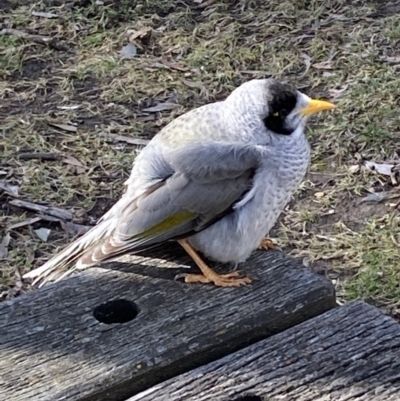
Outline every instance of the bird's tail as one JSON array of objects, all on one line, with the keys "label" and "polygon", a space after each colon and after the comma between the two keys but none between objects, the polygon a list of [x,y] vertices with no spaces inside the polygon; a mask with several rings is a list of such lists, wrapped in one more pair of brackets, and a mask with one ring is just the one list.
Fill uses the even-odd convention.
[{"label": "bird's tail", "polygon": [[[112,220],[103,220],[94,227],[49,260],[43,265],[25,274],[22,278],[34,278],[33,284],[40,282],[39,288],[48,281],[57,280],[69,275],[76,269],[75,265],[79,258],[83,256],[87,250],[104,238],[109,234],[112,222]],[[91,265],[87,265],[83,267],[88,267]],[[96,264],[94,261],[92,265]]]}]

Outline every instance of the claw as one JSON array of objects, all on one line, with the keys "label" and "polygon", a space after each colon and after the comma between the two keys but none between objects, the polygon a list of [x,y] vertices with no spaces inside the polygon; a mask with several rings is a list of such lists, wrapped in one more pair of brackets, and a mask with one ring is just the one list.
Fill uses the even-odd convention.
[{"label": "claw", "polygon": [[268,238],[263,238],[260,244],[257,249],[260,250],[264,250],[275,249],[279,247],[270,239]]},{"label": "claw", "polygon": [[189,274],[185,273],[179,274],[175,276],[175,280],[183,278],[186,283],[212,283],[217,286],[224,287],[240,287],[240,286],[249,284],[253,281],[247,277],[238,277],[240,272],[236,271],[231,273],[220,275],[216,273],[207,277],[201,274]]}]

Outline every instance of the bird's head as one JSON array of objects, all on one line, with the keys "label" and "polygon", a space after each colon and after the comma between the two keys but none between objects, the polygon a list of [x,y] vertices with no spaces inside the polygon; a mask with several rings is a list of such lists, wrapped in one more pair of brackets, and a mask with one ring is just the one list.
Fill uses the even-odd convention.
[{"label": "bird's head", "polygon": [[239,101],[245,114],[257,115],[262,122],[269,133],[280,135],[291,135],[296,132],[302,131],[309,116],[320,111],[335,108],[335,105],[327,101],[313,99],[295,89],[289,85],[273,79],[261,79],[250,81],[242,85],[232,93],[233,100],[237,105]]}]

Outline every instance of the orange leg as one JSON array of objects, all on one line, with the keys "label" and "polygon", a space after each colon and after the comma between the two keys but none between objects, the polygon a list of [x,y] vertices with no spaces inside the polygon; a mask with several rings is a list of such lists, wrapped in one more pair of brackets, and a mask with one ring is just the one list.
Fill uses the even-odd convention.
[{"label": "orange leg", "polygon": [[271,239],[265,237],[261,242],[258,248],[256,249],[261,250],[276,249],[277,247],[277,245],[270,240]]},{"label": "orange leg", "polygon": [[228,274],[220,275],[213,271],[200,257],[196,251],[189,243],[186,239],[182,240],[177,241],[185,250],[197,265],[200,269],[203,274],[181,274],[176,276],[176,278],[180,278],[184,277],[186,283],[212,283],[217,286],[226,287],[237,287],[251,283],[251,279],[247,277],[240,278],[238,271],[233,272]]}]

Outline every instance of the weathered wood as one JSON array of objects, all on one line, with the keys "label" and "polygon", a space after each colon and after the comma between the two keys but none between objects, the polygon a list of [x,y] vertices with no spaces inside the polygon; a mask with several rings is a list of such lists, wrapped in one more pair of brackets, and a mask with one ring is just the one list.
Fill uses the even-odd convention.
[{"label": "weathered wood", "polygon": [[[219,288],[209,285],[188,284],[134,274],[95,268],[63,281],[46,286],[34,292],[0,304],[0,399],[11,401],[89,400],[104,401],[123,400],[157,383],[216,359],[319,314],[335,306],[334,289],[330,282],[312,273],[296,262],[275,251],[259,251],[245,266],[246,273],[253,278],[259,278],[252,285],[240,288]],[[135,319],[127,323],[107,325],[95,320],[93,313],[95,307],[114,298],[134,301],[140,311]],[[140,269],[151,273],[152,266],[144,268],[143,264],[165,266],[169,263],[137,257],[132,259],[136,264],[124,265],[130,270]],[[165,274],[176,274],[176,269],[157,269]],[[108,314],[102,310],[100,315]]]},{"label": "weathered wood", "polygon": [[324,314],[214,362],[160,384],[127,400],[133,401],[266,401],[400,401],[400,325],[392,319],[382,314],[379,310],[361,302],[355,302],[340,308],[336,308]]}]

